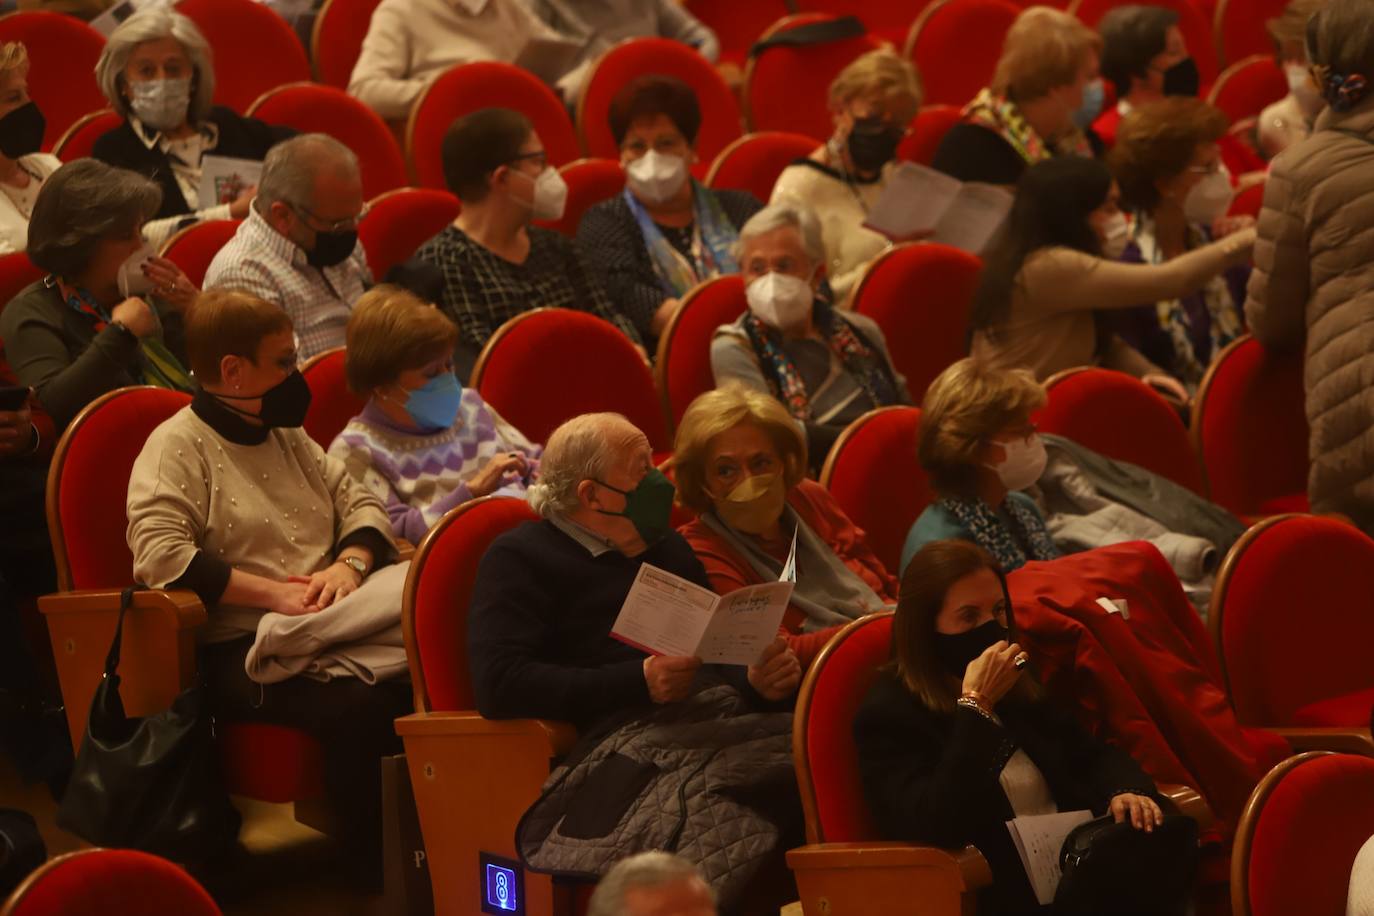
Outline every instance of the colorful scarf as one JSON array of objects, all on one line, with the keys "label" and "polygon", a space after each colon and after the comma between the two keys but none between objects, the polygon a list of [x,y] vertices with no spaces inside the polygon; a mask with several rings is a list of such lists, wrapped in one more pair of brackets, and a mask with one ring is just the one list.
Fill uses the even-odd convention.
[{"label": "colorful scarf", "polygon": [[1006,573],[1022,567],[1030,560],[1052,560],[1061,555],[1043,523],[1034,512],[1009,495],[1004,504],[1012,524],[1018,528],[1022,540],[1030,546],[1032,556],[1028,558],[1000,516],[980,499],[942,498],[936,502],[939,507],[955,517],[963,528],[971,533],[975,542],[990,553]]},{"label": "colorful scarf", "polygon": [[1059,155],[1092,156],[1092,149],[1084,133],[1076,128],[1052,147],[1043,140],[1024,118],[1015,104],[1005,97],[994,95],[990,89],[984,88],[962,111],[962,120],[966,123],[975,124],[995,132],[1017,152],[1028,165]]},{"label": "colorful scarf", "polygon": [[691,261],[670,243],[652,219],[645,208],[628,187],[623,192],[623,196],[641,231],[656,274],[665,292],[671,297],[680,297],[700,282],[719,275],[737,273],[738,267],[732,249],[738,238],[738,232],[715,195],[692,179],[694,215]]},{"label": "colorful scarf", "polygon": [[[150,335],[139,340],[141,359],[141,380],[143,384],[190,393],[194,387],[190,376],[173,353],[168,349],[159,336]],[[88,317],[97,333],[103,331],[112,320],[109,312],[97,303],[89,291],[76,287],[66,300],[67,304],[79,313]]]},{"label": "colorful scarf", "polygon": [[[1170,373],[1184,382],[1191,391],[1200,384],[1207,367],[1198,360],[1192,340],[1189,318],[1180,298],[1156,302],[1157,321],[1170,340],[1174,357]],[[1200,290],[1209,319],[1209,332],[1212,357],[1242,333],[1242,323],[1225,274],[1216,274]],[[1156,238],[1153,220],[1146,215],[1137,219],[1134,238],[1145,264],[1162,264],[1165,260]],[[1190,224],[1186,228],[1186,246],[1189,251],[1205,245],[1211,241],[1203,229]]]},{"label": "colorful scarf", "polygon": [[[853,376],[875,406],[884,406],[898,403],[896,384],[880,357],[862,340],[857,332],[829,304],[818,302],[814,312],[816,325],[832,350],[840,359],[847,373]],[[781,346],[781,335],[750,312],[744,316],[743,327],[754,351],[758,355],[773,394],[784,404],[795,419],[805,421],[811,418],[810,399],[800,374]]]}]

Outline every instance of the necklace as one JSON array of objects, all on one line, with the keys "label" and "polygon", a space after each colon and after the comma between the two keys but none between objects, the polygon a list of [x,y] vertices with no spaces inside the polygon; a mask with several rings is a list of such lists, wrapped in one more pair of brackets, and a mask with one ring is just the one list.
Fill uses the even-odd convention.
[{"label": "necklace", "polygon": [[827,154],[844,183],[867,217],[870,207],[858,189],[854,178],[845,166],[842,153],[833,135],[826,143]]}]

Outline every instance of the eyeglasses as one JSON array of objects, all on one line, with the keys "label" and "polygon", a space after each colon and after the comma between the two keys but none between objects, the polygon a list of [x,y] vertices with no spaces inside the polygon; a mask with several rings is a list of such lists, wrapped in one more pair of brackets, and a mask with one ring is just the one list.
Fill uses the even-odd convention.
[{"label": "eyeglasses", "polygon": [[338,232],[355,230],[370,211],[370,204],[365,204],[357,216],[333,222],[327,222],[304,206],[296,203],[287,203],[300,216],[320,226],[311,226],[320,232]]},{"label": "eyeglasses", "polygon": [[535,152],[520,154],[512,158],[508,164],[513,164],[526,160],[534,162],[538,165],[541,172],[548,166],[548,157],[546,151],[542,150]]},{"label": "eyeglasses", "polygon": [[1207,166],[1189,166],[1188,171],[1206,176],[1209,176],[1221,172],[1225,164],[1219,161]]}]

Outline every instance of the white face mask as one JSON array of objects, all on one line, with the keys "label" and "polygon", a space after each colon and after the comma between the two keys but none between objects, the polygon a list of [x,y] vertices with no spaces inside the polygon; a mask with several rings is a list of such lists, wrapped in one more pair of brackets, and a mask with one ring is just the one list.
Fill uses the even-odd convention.
[{"label": "white face mask", "polygon": [[1042,440],[1036,433],[1024,439],[1019,439],[1008,442],[999,443],[1005,452],[1005,459],[998,465],[985,465],[996,473],[1003,486],[1009,491],[1021,491],[1035,484],[1045,469],[1047,462],[1047,454]]},{"label": "white face mask", "polygon": [[1210,229],[1215,222],[1226,214],[1232,202],[1234,195],[1229,172],[1223,164],[1216,172],[1208,174],[1190,190],[1184,202],[1184,215],[1187,220]]},{"label": "white face mask", "polygon": [[684,157],[652,151],[629,163],[625,170],[628,185],[636,196],[651,205],[660,205],[674,197],[682,188],[688,177],[687,163]]},{"label": "white face mask", "polygon": [[1102,255],[1109,260],[1118,260],[1124,252],[1131,239],[1130,227],[1126,216],[1122,213],[1118,212],[1109,219],[1104,230],[1104,236],[1101,240]]},{"label": "white face mask", "polygon": [[1325,100],[1306,66],[1296,63],[1290,63],[1285,66],[1288,87],[1304,116],[1310,120],[1315,119],[1325,105]]},{"label": "white face mask", "polygon": [[533,180],[533,200],[524,202],[531,207],[532,219],[548,221],[561,219],[565,208],[568,191],[567,184],[555,168],[549,166]]},{"label": "white face mask", "polygon": [[119,291],[124,298],[143,295],[153,289],[153,282],[142,272],[142,265],[150,259],[156,256],[156,250],[145,242],[144,245],[123,262],[119,268],[117,280]]},{"label": "white face mask", "polygon": [[135,116],[144,124],[159,131],[167,131],[179,127],[186,121],[190,99],[190,77],[175,79],[159,79],[133,82],[129,83],[131,97],[130,106]]},{"label": "white face mask", "polygon": [[751,312],[768,326],[783,331],[791,330],[805,325],[811,313],[814,302],[814,292],[807,281],[793,275],[771,272],[752,281],[746,289],[746,297]]}]

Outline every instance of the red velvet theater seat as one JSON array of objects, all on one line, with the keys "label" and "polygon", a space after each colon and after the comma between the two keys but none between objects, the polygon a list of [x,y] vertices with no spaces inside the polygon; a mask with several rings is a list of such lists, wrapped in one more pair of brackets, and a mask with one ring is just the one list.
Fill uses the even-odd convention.
[{"label": "red velvet theater seat", "polygon": [[957,105],[925,105],[919,111],[897,150],[897,158],[903,161],[910,161],[928,166],[932,164],[939,146],[947,132],[961,120],[961,107]]},{"label": "red velvet theater seat", "polygon": [[919,404],[928,386],[944,369],[965,356],[968,316],[982,263],[978,257],[947,245],[925,242],[893,246],[872,261],[856,285],[850,305],[856,311],[873,319],[882,329],[894,366],[905,376],[912,400]]},{"label": "red velvet theater seat", "polygon": [[68,853],[52,859],[29,876],[0,908],[0,916],[86,916],[97,913],[107,916],[219,916],[221,911],[209,894],[180,867],[162,858],[134,850],[96,848]]},{"label": "red velvet theater seat", "polygon": [[214,104],[224,105],[238,112],[245,112],[255,100],[270,89],[291,83],[308,82],[311,78],[311,70],[305,49],[291,26],[275,10],[256,0],[178,0],[177,10],[193,20],[212,48],[215,74]]},{"label": "red velvet theater seat", "polygon": [[761,202],[768,203],[780,173],[798,159],[805,158],[819,146],[817,140],[807,135],[777,131],[746,134],[721,151],[711,165],[705,184],[714,189],[729,189],[747,191]]},{"label": "red velvet theater seat", "polygon": [[311,391],[311,401],[303,426],[308,435],[326,451],[334,439],[354,416],[361,412],[366,403],[365,398],[355,394],[348,388],[345,376],[345,349],[340,347],[315,355],[300,368]]},{"label": "red velvet theater seat", "polygon": [[[76,416],[56,447],[48,482],[49,526],[53,543],[60,592],[38,599],[48,624],[74,747],[80,747],[91,697],[101,677],[119,606],[119,590],[132,584],[133,559],[125,539],[127,482],[134,462],[152,430],[190,401],[187,395],[158,388],[131,387],[104,394]],[[205,608],[191,591],[139,591],[125,626],[121,666],[121,697],[131,716],[164,709],[195,675],[195,628],[205,621]],[[320,795],[320,749],[316,742],[298,730],[255,724],[224,724],[218,731],[226,778],[232,793],[271,802],[312,799]]]},{"label": "red velvet theater seat", "polygon": [[470,386],[531,441],[544,442],[563,421],[588,412],[613,411],[624,415],[647,436],[655,454],[671,448],[649,368],[630,340],[617,327],[598,317],[578,310],[539,308],[514,317],[498,328],[484,347],[474,367]]},{"label": "red velvet theater seat", "polygon": [[324,0],[316,16],[311,37],[311,57],[315,77],[318,82],[346,90],[359,55],[373,14],[381,0]]},{"label": "red velvet theater seat", "polygon": [[1352,866],[1358,851],[1374,832],[1374,758],[1317,752],[1298,755],[1275,767],[1254,791],[1236,833],[1232,867],[1232,914],[1238,916],[1344,916]]},{"label": "red velvet theater seat", "polygon": [[176,263],[182,270],[190,281],[198,287],[202,287],[209,267],[217,253],[235,234],[242,220],[225,219],[198,222],[176,232],[163,243],[160,255]]},{"label": "red velvet theater seat", "polygon": [[0,16],[0,42],[22,42],[29,57],[28,87],[33,100],[44,114],[46,125],[42,145],[43,150],[50,150],[62,135],[85,114],[105,108],[107,103],[95,80],[94,70],[105,45],[105,37],[90,26],[71,16],[49,11],[27,10]]},{"label": "red velvet theater seat", "polygon": [[654,374],[670,433],[674,432],[677,424],[691,402],[699,395],[716,387],[710,361],[710,343],[715,330],[721,325],[735,322],[748,308],[742,279],[736,274],[712,278],[691,289],[683,297],[680,306],[670,319],[659,339]]},{"label": "red velvet theater seat", "polygon": [[568,191],[563,216],[555,221],[537,221],[538,225],[558,232],[569,238],[575,238],[580,223],[587,210],[596,205],[620,194],[625,185],[625,176],[618,159],[588,159],[577,159],[560,167],[559,172],[568,187]]},{"label": "red velvet theater seat", "polygon": [[1237,62],[1221,73],[1208,96],[1207,101],[1222,111],[1232,123],[1259,115],[1266,107],[1284,98],[1289,91],[1285,74],[1271,53],[1253,55]]},{"label": "red velvet theater seat", "polygon": [[358,230],[374,279],[380,283],[391,268],[413,256],[419,247],[455,220],[461,209],[460,201],[448,191],[430,188],[400,188],[383,194],[369,202],[366,214]]},{"label": "red velvet theater seat", "polygon": [[1022,10],[1021,6],[1008,0],[937,0],[927,5],[912,25],[905,44],[904,54],[916,67],[924,83],[926,103],[961,107],[971,101],[983,87],[990,83],[1000,55],[1005,35]]},{"label": "red velvet theater seat", "polygon": [[1182,420],[1165,399],[1141,381],[1125,373],[1097,368],[1081,367],[1057,373],[1045,382],[1049,401],[1033,418],[1042,431],[1060,435],[1109,457],[1136,465],[1203,495],[1201,470]]},{"label": "red velvet theater seat", "polygon": [[64,163],[91,156],[94,144],[99,137],[123,124],[123,118],[109,107],[83,114],[67,129],[53,145],[52,152]]},{"label": "red velvet theater seat", "polygon": [[1239,720],[1246,725],[1278,728],[1298,748],[1361,749],[1374,754],[1369,728],[1374,695],[1374,667],[1369,663],[1368,648],[1374,641],[1374,615],[1369,612],[1374,588],[1374,539],[1344,522],[1321,516],[1286,515],[1268,519],[1252,528],[1234,545],[1219,571],[1208,619],[1221,660],[1225,681]]},{"label": "red velvet theater seat", "polygon": [[872,411],[855,420],[837,439],[821,471],[820,482],[828,489],[851,520],[864,531],[875,553],[891,573],[900,577],[900,558],[909,529],[933,498],[929,483],[917,459],[917,441],[921,410],[907,406],[889,406]]}]

